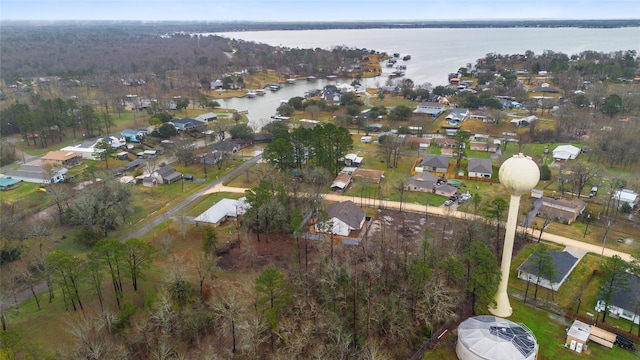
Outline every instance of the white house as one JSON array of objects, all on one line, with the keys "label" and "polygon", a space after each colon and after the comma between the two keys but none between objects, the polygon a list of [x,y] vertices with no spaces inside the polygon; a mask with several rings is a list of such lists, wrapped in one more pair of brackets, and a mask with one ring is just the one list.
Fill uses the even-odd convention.
[{"label": "white house", "polygon": [[428,114],[432,116],[434,118],[438,117],[441,113],[445,111],[445,109],[444,105],[437,102],[421,102],[414,111],[414,113],[421,114]]},{"label": "white house", "polygon": [[250,204],[246,200],[246,196],[236,200],[226,198],[222,199],[193,220],[197,223],[203,222],[212,224],[216,226],[218,225],[228,218],[234,218],[245,213],[250,208]]},{"label": "white house", "polygon": [[335,235],[348,236],[352,230],[358,230],[362,228],[366,219],[365,212],[354,204],[352,201],[343,201],[345,202],[334,203],[328,206],[326,210],[329,220],[325,222],[320,222],[316,224],[316,231],[320,232],[329,233]]},{"label": "white house", "polygon": [[619,207],[625,202],[629,204],[633,209],[637,205],[640,200],[638,194],[631,190],[627,189],[622,189],[615,192],[612,198],[617,201]]},{"label": "white house", "polygon": [[574,159],[581,153],[581,149],[575,146],[571,145],[560,145],[554,149],[552,153],[554,159],[558,161],[563,160],[569,160]]}]

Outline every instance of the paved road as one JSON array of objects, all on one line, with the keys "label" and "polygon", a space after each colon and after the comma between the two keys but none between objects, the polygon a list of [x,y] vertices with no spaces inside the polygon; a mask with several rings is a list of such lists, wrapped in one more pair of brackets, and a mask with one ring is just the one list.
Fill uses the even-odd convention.
[{"label": "paved road", "polygon": [[195,193],[184,199],[167,211],[161,214],[141,227],[125,236],[121,241],[125,241],[129,239],[139,237],[152,229],[162,222],[174,216],[200,196],[213,192],[212,190],[217,187],[222,186],[222,183],[238,175],[244,170],[258,162],[262,157],[262,153],[261,153],[231,171],[210,184],[205,188]]},{"label": "paved road", "polygon": [[[407,211],[418,212],[425,212],[425,209],[430,214],[441,216],[449,216],[466,219],[483,219],[485,218],[464,212],[457,211],[450,207],[441,207],[429,206],[428,208],[423,205],[408,203],[402,203],[402,209]],[[601,246],[590,244],[584,242],[553,234],[543,232],[540,239],[557,244],[575,248],[596,254],[601,254],[603,251]],[[358,205],[362,199],[356,196],[346,196],[338,194],[326,194],[323,199],[331,201],[344,201],[351,200]],[[219,185],[212,188],[209,192],[222,192],[243,193],[246,189]],[[378,207],[400,209],[401,202],[383,200],[375,200],[374,206]],[[604,256],[610,257],[615,255],[619,256],[626,261],[632,261],[632,257],[629,254],[606,248],[604,250]],[[540,230],[534,230],[532,236],[536,238],[540,235]],[[523,232],[523,227],[518,227],[516,231]]]},{"label": "paved road", "polygon": [[[203,189],[182,200],[167,211],[159,215],[144,225],[120,239],[123,242],[129,239],[139,237],[151,230],[163,221],[174,216],[200,196],[213,192],[212,189],[219,187],[223,187],[222,183],[236,176],[242,171],[258,162],[262,157],[262,152],[254,157],[218,179]],[[13,295],[4,294],[8,298],[6,302],[2,304],[2,310],[12,307],[25,301],[33,296],[30,289],[27,288],[15,294],[15,298]],[[47,290],[46,282],[41,282],[34,285],[34,290],[37,294],[41,294]]]}]

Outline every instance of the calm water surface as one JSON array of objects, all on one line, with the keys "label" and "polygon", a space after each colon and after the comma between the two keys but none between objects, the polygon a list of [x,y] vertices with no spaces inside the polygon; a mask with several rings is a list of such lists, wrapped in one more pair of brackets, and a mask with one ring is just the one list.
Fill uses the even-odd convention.
[{"label": "calm water surface", "polygon": [[[408,54],[412,56],[411,60],[398,62],[407,65],[406,76],[418,84],[444,85],[447,81],[447,75],[489,53],[510,54],[525,53],[528,49],[539,55],[547,50],[572,55],[588,50],[608,52],[635,50],[640,54],[640,28],[593,29],[571,28],[487,28],[461,29],[435,28],[433,29],[381,29],[333,30],[269,31],[215,33],[225,37],[295,48],[318,48],[330,49],[335,46],[365,48],[390,53],[399,53],[403,56]],[[311,88],[321,88],[325,82],[308,83],[300,80],[296,85],[285,85],[284,89],[267,95],[263,98],[229,100],[229,107],[241,110],[249,110],[249,117],[252,125],[267,121],[270,115],[274,114],[280,99],[288,99],[294,96],[302,96],[305,91]],[[394,69],[383,67],[383,77],[362,80],[367,87],[376,87],[384,85],[387,80],[387,73]]]}]

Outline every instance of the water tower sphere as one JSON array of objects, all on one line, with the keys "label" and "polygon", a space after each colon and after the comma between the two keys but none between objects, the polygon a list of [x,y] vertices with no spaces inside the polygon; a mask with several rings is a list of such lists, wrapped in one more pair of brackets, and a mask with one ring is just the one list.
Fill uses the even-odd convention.
[{"label": "water tower sphere", "polygon": [[499,169],[499,179],[502,185],[508,190],[511,195],[519,196],[533,189],[537,184],[540,178],[540,171],[536,163],[531,158],[520,153],[505,161]]}]

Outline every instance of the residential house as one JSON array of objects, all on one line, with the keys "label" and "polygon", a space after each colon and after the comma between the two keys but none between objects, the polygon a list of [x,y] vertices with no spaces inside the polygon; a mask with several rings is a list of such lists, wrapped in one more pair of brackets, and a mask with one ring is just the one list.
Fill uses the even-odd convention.
[{"label": "residential house", "polygon": [[526,127],[528,126],[535,121],[539,119],[535,116],[531,115],[531,116],[511,120],[510,123],[517,126],[518,127]]},{"label": "residential house", "polygon": [[419,114],[426,114],[431,115],[432,118],[436,118],[445,111],[445,106],[437,102],[421,102],[414,111],[414,113]]},{"label": "residential house", "polygon": [[221,80],[210,81],[210,90],[217,90],[222,89],[224,84],[223,83]]},{"label": "residential house", "polygon": [[470,150],[475,151],[479,151],[495,153],[498,149],[499,148],[499,144],[493,143],[491,143],[487,141],[470,141],[469,146],[470,144]]},{"label": "residential house", "polygon": [[441,148],[456,148],[459,142],[455,139],[449,138],[437,138],[436,140],[436,144]]},{"label": "residential house", "polygon": [[220,141],[211,145],[211,149],[213,153],[222,153],[233,154],[241,150],[242,146],[238,142],[232,141]]},{"label": "residential house", "polygon": [[193,220],[197,223],[208,223],[217,226],[229,218],[235,218],[246,213],[246,211],[250,208],[250,204],[247,201],[245,196],[239,199],[233,199],[223,198]]},{"label": "residential house", "polygon": [[204,127],[206,124],[205,122],[190,118],[185,118],[181,119],[174,119],[170,122],[178,131],[183,132],[190,132]]},{"label": "residential house", "polygon": [[345,155],[344,160],[344,164],[347,166],[351,166],[356,167],[360,166],[364,158],[355,154],[352,153],[350,154]]},{"label": "residential house", "polygon": [[476,111],[472,111],[469,117],[473,120],[480,120],[484,122],[485,123],[491,123],[495,122],[495,120],[488,111],[484,110],[474,110]]},{"label": "residential house", "polygon": [[453,195],[457,192],[458,192],[458,188],[454,186],[449,184],[444,184],[446,185],[436,186],[435,191],[436,194],[442,196],[449,197]]},{"label": "residential house", "polygon": [[552,152],[552,157],[553,155],[554,160],[559,161],[575,159],[581,152],[581,149],[575,146],[571,145],[560,145],[555,148]]},{"label": "residential house", "polygon": [[56,168],[45,170],[44,167],[36,165],[23,165],[17,170],[10,170],[5,173],[6,178],[20,180],[25,182],[41,184],[59,183],[65,181],[65,175],[68,171],[68,168]]},{"label": "residential house", "polygon": [[329,221],[316,223],[316,231],[320,232],[329,233],[334,235],[349,236],[350,232],[360,230],[363,226],[366,219],[365,212],[357,206],[351,201],[345,201],[343,202],[339,202],[329,205],[326,210]]},{"label": "residential house", "polygon": [[470,115],[470,113],[469,109],[463,108],[455,108],[450,111],[450,113],[446,116],[446,120],[448,120],[452,125],[454,121],[456,123],[461,123],[468,119]]},{"label": "residential house", "polygon": [[205,123],[208,123],[212,121],[217,120],[217,114],[213,113],[214,112],[210,112],[208,113],[202,114],[195,117],[196,120],[201,121]]},{"label": "residential house", "polygon": [[490,159],[476,158],[468,158],[468,176],[474,178],[481,178],[490,179],[492,176],[492,163]]},{"label": "residential house", "polygon": [[[615,291],[612,296],[608,309],[609,313],[615,317],[620,317],[627,320],[632,321],[636,324],[640,324],[640,278],[634,274],[625,273],[622,275],[628,277],[629,287],[629,291]],[[596,311],[600,312],[605,310],[606,303],[602,299],[598,299],[596,306]]]},{"label": "residential house", "polygon": [[126,145],[126,141],[124,136],[120,134],[112,134],[114,135],[109,135],[104,137],[96,142],[96,144],[100,142],[105,142],[109,144],[114,148],[120,148]]},{"label": "residential house", "polygon": [[347,189],[350,185],[352,180],[352,175],[348,173],[339,173],[334,180],[331,185],[331,190],[334,191],[343,191]]},{"label": "residential house", "polygon": [[640,200],[638,194],[631,190],[627,189],[623,189],[616,191],[613,195],[613,200],[617,201],[619,207],[625,202],[629,204],[632,209],[636,207],[636,206]]},{"label": "residential house", "polygon": [[17,179],[2,177],[0,177],[0,191],[5,191],[13,189],[18,187],[20,185],[16,185],[23,180]]},{"label": "residential house", "polygon": [[431,192],[435,192],[436,184],[439,178],[435,175],[429,172],[424,172],[417,174],[408,179],[404,180],[404,189],[408,191]]},{"label": "residential house", "polygon": [[64,147],[60,151],[79,153],[83,159],[93,160],[97,160],[96,156],[95,158],[96,153],[103,150],[95,149],[95,145],[97,144],[97,140],[86,140],[79,144]]},{"label": "residential house", "polygon": [[581,215],[586,207],[586,203],[576,198],[569,199],[567,198],[561,198],[557,199],[546,196],[542,198],[542,204],[538,210],[538,214],[543,214],[548,217],[550,217],[566,223],[571,224],[580,215]]},{"label": "residential house", "polygon": [[80,164],[82,160],[82,155],[78,153],[70,151],[51,151],[44,155],[41,159],[43,163],[49,163],[62,166],[61,167],[69,168],[76,166]]},{"label": "residential house", "polygon": [[423,171],[428,171],[436,173],[442,174],[446,173],[449,165],[449,157],[447,156],[440,155],[426,154],[422,160],[420,164]]},{"label": "residential house", "polygon": [[181,179],[182,177],[182,173],[178,172],[172,167],[169,165],[165,165],[155,170],[151,175],[151,177],[155,177],[158,181],[158,183],[165,184],[170,184]]},{"label": "residential house", "polygon": [[125,129],[120,133],[125,139],[125,141],[130,142],[139,142],[146,137],[148,133],[146,130],[140,129]]},{"label": "residential house", "polygon": [[575,256],[566,249],[562,251],[547,251],[551,257],[554,268],[554,274],[553,278],[549,279],[542,277],[538,277],[539,266],[538,265],[535,258],[531,254],[518,268],[518,278],[535,284],[537,283],[543,287],[557,292],[559,288],[577,265],[583,255]]}]

